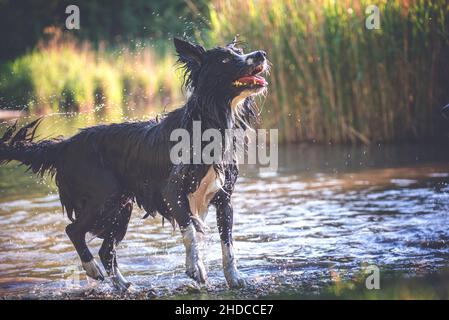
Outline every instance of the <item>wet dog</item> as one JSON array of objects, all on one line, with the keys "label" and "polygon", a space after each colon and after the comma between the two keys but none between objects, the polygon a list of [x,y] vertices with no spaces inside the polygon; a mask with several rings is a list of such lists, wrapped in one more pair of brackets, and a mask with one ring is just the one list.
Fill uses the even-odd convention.
[{"label": "wet dog", "polygon": [[116,287],[126,290],[130,284],[122,275],[118,266],[115,248],[125,235],[134,203],[145,210],[145,217],[158,214],[180,228],[186,251],[186,273],[201,284],[207,280],[205,268],[200,256],[198,246],[198,232],[204,232],[202,222],[209,205],[215,206],[217,214],[217,224],[221,239],[224,275],[230,287],[241,287],[246,283],[236,268],[232,239],[233,211],[231,197],[238,174],[238,166],[236,161],[212,163],[174,164],[170,157],[170,150],[175,143],[169,138],[173,130],[181,128],[191,133],[193,121],[201,121],[201,130],[215,129],[223,133],[226,129],[243,128],[256,125],[258,121],[258,111],[254,97],[266,91],[267,83],[261,74],[268,68],[265,51],[256,51],[246,54],[237,46],[236,40],[225,46],[206,50],[201,46],[175,37],[174,42],[178,56],[178,61],[184,70],[184,86],[190,93],[188,100],[184,106],[164,115],[162,119],[97,126],[83,129],[76,135],[66,139],[35,140],[35,133],[39,119],[19,129],[14,125],[8,128],[0,141],[0,164],[16,160],[27,166],[33,172],[41,175],[48,173],[54,176],[59,192],[61,203],[71,222],[66,228],[66,232],[73,244],[88,276],[101,281],[105,276],[86,245],[85,235],[89,232],[104,240],[98,254],[104,268]]}]

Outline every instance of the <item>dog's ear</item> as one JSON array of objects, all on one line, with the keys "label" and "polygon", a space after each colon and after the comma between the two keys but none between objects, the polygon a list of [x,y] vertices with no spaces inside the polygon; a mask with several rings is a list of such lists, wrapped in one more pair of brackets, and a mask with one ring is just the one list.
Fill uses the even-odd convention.
[{"label": "dog's ear", "polygon": [[230,48],[235,51],[239,53],[239,54],[243,54],[243,49],[239,47],[239,42],[238,40],[239,34],[237,34],[230,43],[227,44],[226,47]]},{"label": "dog's ear", "polygon": [[192,64],[192,63],[196,64],[201,65],[203,57],[205,50],[202,46],[194,44],[179,38],[175,37],[174,40],[174,44],[179,57],[180,61],[186,64]]},{"label": "dog's ear", "polygon": [[238,41],[238,35],[239,37],[238,33],[228,45],[227,43],[227,47],[231,47],[231,48],[236,46]]}]

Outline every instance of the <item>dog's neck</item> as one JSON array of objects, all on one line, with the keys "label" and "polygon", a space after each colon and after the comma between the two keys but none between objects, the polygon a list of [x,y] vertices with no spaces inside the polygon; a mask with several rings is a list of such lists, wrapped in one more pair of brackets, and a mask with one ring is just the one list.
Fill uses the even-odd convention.
[{"label": "dog's neck", "polygon": [[246,128],[250,127],[258,122],[258,116],[257,107],[250,93],[243,93],[236,97],[229,98],[205,97],[192,92],[185,106],[186,112],[184,121],[202,121],[202,126],[203,130],[210,128],[223,129]]}]

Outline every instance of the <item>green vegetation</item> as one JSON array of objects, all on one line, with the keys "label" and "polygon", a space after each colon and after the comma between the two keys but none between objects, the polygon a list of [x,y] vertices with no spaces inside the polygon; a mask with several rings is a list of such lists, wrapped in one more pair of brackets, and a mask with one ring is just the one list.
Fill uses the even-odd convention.
[{"label": "green vegetation", "polygon": [[[133,42],[125,49],[100,49],[72,40],[52,40],[2,66],[0,80],[0,104],[2,108],[21,108],[25,105],[31,113],[101,110],[113,115],[127,115],[139,109],[145,111],[149,108],[161,111],[165,106],[174,107],[181,99],[180,80],[175,73],[174,56],[169,34],[154,31],[168,28],[172,24],[173,34],[180,34],[182,27],[201,42],[211,45],[227,43],[235,34],[239,34],[249,50],[262,48],[267,51],[272,64],[268,98],[263,105],[264,126],[279,128],[280,138],[286,142],[307,141],[345,143],[409,140],[433,137],[442,133],[439,109],[449,102],[449,62],[449,4],[444,0],[379,1],[381,30],[368,30],[365,26],[366,8],[373,3],[367,0],[338,1],[326,0],[283,1],[263,0],[236,1],[212,0],[207,11],[204,0],[199,6],[192,6],[193,2],[186,0],[181,8],[171,2],[159,9],[165,19],[147,18],[155,23],[149,42],[140,46]],[[138,9],[147,10],[145,2],[125,3],[128,14],[123,32],[129,31],[124,39],[142,38],[146,34],[139,31],[148,24]],[[97,44],[99,38],[114,39],[99,27],[93,28],[88,24],[81,37]],[[164,39],[164,50],[153,49],[154,40],[158,35]],[[208,22],[207,27],[200,27],[198,21]],[[60,29],[50,28],[51,33],[58,33]],[[163,20],[168,24],[162,27],[159,23]]]},{"label": "green vegetation", "polygon": [[151,41],[163,39],[175,35],[191,35],[199,29],[204,29],[206,22],[204,16],[207,12],[209,1],[205,0],[66,0],[0,0],[0,36],[4,50],[0,50],[0,62],[17,57],[36,45],[41,40],[45,38],[44,29],[51,26],[61,29],[65,29],[65,21],[68,15],[64,12],[68,5],[77,5],[80,10],[81,29],[74,31],[66,31],[79,40],[88,41],[96,48],[105,45],[109,47],[126,43],[129,48],[138,47],[141,41]]},{"label": "green vegetation", "polygon": [[3,106],[20,109],[25,108],[32,114],[38,114],[64,112],[85,112],[96,111],[96,113],[117,119],[121,116],[128,116],[135,111],[148,112],[149,107],[171,105],[181,100],[180,79],[175,72],[175,54],[170,55],[158,56],[149,48],[133,52],[127,51],[118,53],[92,50],[87,44],[77,45],[75,41],[60,40],[56,35],[51,42],[23,56],[4,66],[0,79],[0,89]]},{"label": "green vegetation", "polygon": [[[196,292],[192,290],[180,293],[174,296],[168,297],[168,299],[190,299],[194,300],[221,299],[246,299],[250,298],[257,299],[290,300],[324,299],[327,300],[445,300],[449,299],[449,274],[447,269],[442,269],[435,272],[423,275],[407,275],[406,273],[391,271],[381,272],[380,285],[379,289],[368,289],[366,286],[366,275],[360,272],[350,279],[346,279],[335,278],[329,281],[322,279],[320,285],[312,285],[308,282],[303,286],[299,284],[290,286],[283,284],[278,286],[274,285],[270,287],[256,290],[244,290],[223,291],[216,294],[208,292]],[[145,297],[140,297],[136,295],[131,297],[135,299],[142,299]]]},{"label": "green vegetation", "polygon": [[280,135],[285,141],[354,142],[388,141],[428,137],[436,134],[436,111],[449,102],[448,82],[449,83],[449,5],[443,0],[379,1],[381,30],[369,30],[365,28],[365,9],[373,2],[364,0],[344,1],[293,1],[250,0],[236,5],[231,1],[215,1],[215,7],[211,10],[212,32],[212,42],[222,42],[238,32],[252,48],[265,48],[273,65],[268,98],[265,109],[269,125],[280,128]]}]

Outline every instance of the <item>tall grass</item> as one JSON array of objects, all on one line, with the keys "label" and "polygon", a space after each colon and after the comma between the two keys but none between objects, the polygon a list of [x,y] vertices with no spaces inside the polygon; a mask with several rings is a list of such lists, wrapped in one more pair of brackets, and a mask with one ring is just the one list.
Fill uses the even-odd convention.
[{"label": "tall grass", "polygon": [[[407,140],[434,136],[440,132],[439,109],[449,102],[449,4],[444,0],[382,0],[375,3],[380,9],[380,30],[369,30],[365,28],[366,7],[373,3],[369,0],[286,0],[282,1],[268,0],[210,0],[210,30],[206,31],[209,44],[214,46],[228,42],[235,34],[240,34],[250,49],[265,49],[273,65],[268,98],[263,107],[265,126],[280,128],[280,139],[287,142],[311,141],[324,142],[369,142]],[[77,44],[73,40],[61,39],[57,34],[50,41],[3,67],[0,76],[0,108],[26,108],[32,113],[71,111],[91,112],[113,116],[138,114],[154,107],[159,109],[174,105],[181,100],[180,79],[174,68],[174,54],[158,54],[150,47],[135,51],[123,50],[116,51],[94,50],[86,44]]]},{"label": "tall grass", "polygon": [[100,115],[115,119],[124,116],[141,113],[153,108],[161,110],[164,106],[173,104],[181,101],[180,79],[175,72],[175,55],[157,56],[151,48],[146,48],[133,52],[127,50],[107,51],[103,50],[95,51],[86,43],[82,44],[55,36],[50,41],[40,45],[30,53],[18,58],[3,67],[0,77],[0,107],[5,108],[24,108],[34,114],[42,114],[52,112],[95,112]]},{"label": "tall grass", "polygon": [[244,1],[214,0],[211,9],[211,43],[223,43],[238,34],[254,49],[264,48],[273,64],[270,80],[270,92],[264,109],[266,125],[279,128],[281,138],[287,142],[306,141],[331,142],[370,142],[420,138],[432,136],[437,132],[437,110],[449,101],[449,4],[444,0],[375,1],[380,10],[381,30],[369,30],[365,28],[366,7],[374,3],[369,0],[339,1],[317,0],[294,1],[254,0]]}]

